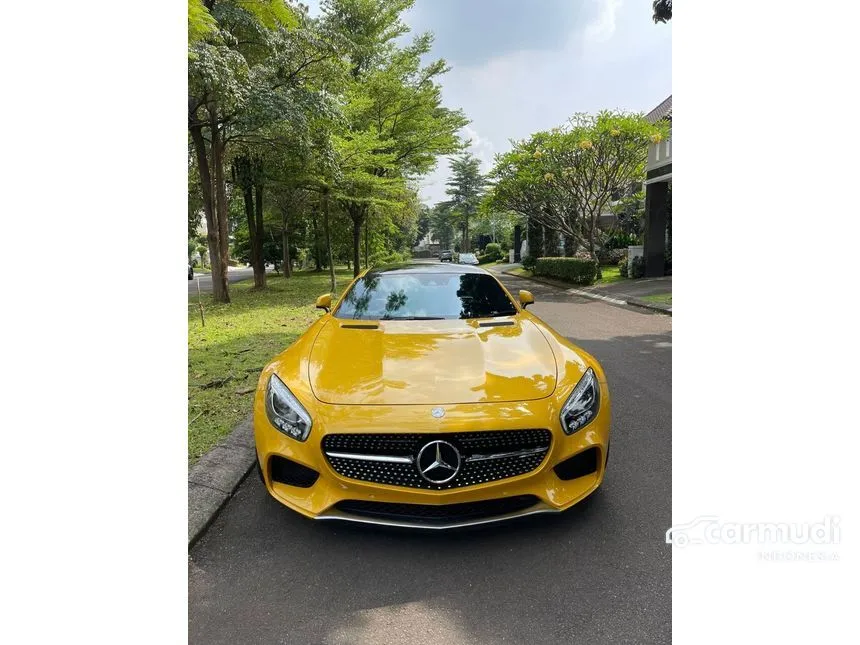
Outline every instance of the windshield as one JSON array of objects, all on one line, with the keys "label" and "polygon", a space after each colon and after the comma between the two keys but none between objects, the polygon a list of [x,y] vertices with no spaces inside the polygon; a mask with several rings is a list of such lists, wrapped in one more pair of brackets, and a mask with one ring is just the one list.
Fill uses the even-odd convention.
[{"label": "windshield", "polygon": [[417,320],[482,318],[517,314],[517,309],[495,279],[486,274],[422,273],[371,273],[358,280],[346,295],[334,314],[336,318],[345,319],[382,320]]}]

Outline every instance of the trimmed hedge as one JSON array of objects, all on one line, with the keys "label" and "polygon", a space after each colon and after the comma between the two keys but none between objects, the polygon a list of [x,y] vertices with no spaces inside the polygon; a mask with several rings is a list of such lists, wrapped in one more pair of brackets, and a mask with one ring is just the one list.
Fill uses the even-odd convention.
[{"label": "trimmed hedge", "polygon": [[599,266],[597,261],[588,259],[563,257],[542,257],[537,259],[534,271],[534,275],[554,278],[580,285],[592,285],[597,279]]},{"label": "trimmed hedge", "polygon": [[535,266],[537,258],[531,255],[522,257],[521,261],[523,268],[529,271],[534,271]]},{"label": "trimmed hedge", "polygon": [[499,259],[495,255],[489,254],[482,255],[476,255],[479,264],[485,264],[493,262]]}]

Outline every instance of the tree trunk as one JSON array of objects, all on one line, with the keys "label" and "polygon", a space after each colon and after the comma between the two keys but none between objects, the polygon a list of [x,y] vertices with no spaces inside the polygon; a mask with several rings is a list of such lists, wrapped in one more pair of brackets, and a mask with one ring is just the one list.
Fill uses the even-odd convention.
[{"label": "tree trunk", "polygon": [[464,220],[463,237],[462,252],[470,252],[469,224],[469,219],[468,214],[465,214]]},{"label": "tree trunk", "polygon": [[360,271],[360,244],[362,221],[354,219],[353,222],[353,273],[354,277],[357,277]]},{"label": "tree trunk", "polygon": [[254,250],[255,263],[254,264],[254,276],[255,288],[266,289],[266,280],[265,259],[263,251],[263,238],[264,234],[263,217],[263,185],[259,183],[255,185],[255,211],[256,219],[254,239],[251,240]]},{"label": "tree trunk", "polygon": [[366,206],[353,204],[348,207],[348,212],[353,222],[353,274],[356,278],[360,272],[360,258],[361,236],[361,229],[366,217]]},{"label": "tree trunk", "polygon": [[317,213],[315,212],[312,217],[313,233],[314,237],[313,254],[315,265],[315,271],[318,272],[322,271],[320,252],[320,246],[317,221]]},{"label": "tree trunk", "polygon": [[283,256],[284,278],[291,278],[291,262],[289,242],[289,223],[288,212],[286,208],[282,208],[282,222],[283,226],[282,231]]},{"label": "tree trunk", "polygon": [[364,268],[368,270],[369,264],[369,216],[365,222],[365,259]]},{"label": "tree trunk", "polygon": [[201,187],[204,212],[207,224],[207,242],[209,250],[209,262],[213,279],[213,294],[214,296],[216,283],[215,276],[222,273],[221,269],[219,231],[217,224],[217,216],[213,202],[212,181],[209,163],[207,158],[205,142],[202,133],[202,125],[194,125],[189,128],[196,155],[197,164],[201,179]]},{"label": "tree trunk", "polygon": [[566,257],[573,257],[576,252],[576,247],[575,242],[573,237],[565,235],[564,238],[564,253]]},{"label": "tree trunk", "polygon": [[336,290],[336,281],[331,242],[329,222],[329,198],[328,193],[326,190],[323,194],[323,208],[325,235],[330,274],[330,283],[331,293],[334,294]]},{"label": "tree trunk", "polygon": [[216,273],[213,259],[212,281],[213,287],[213,297],[216,302],[230,303],[228,286],[227,271],[229,260],[229,238],[228,215],[225,178],[223,164],[225,152],[217,122],[215,108],[210,105],[208,109],[210,117],[211,147],[214,170],[215,199],[217,219],[218,241],[218,255],[220,259],[220,267]]},{"label": "tree trunk", "polygon": [[[249,262],[254,270],[255,276],[255,287],[256,285],[256,239],[257,235],[256,230],[256,222],[254,213],[253,192],[253,187],[251,183],[247,182],[247,177],[242,188],[249,238]],[[234,177],[238,183],[240,180]]]}]

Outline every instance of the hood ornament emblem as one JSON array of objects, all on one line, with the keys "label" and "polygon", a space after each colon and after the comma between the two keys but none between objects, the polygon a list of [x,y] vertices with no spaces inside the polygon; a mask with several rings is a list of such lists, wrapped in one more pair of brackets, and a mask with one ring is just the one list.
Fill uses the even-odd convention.
[{"label": "hood ornament emblem", "polygon": [[445,414],[445,410],[440,407],[436,407],[431,410],[431,415],[435,418],[442,418]]}]

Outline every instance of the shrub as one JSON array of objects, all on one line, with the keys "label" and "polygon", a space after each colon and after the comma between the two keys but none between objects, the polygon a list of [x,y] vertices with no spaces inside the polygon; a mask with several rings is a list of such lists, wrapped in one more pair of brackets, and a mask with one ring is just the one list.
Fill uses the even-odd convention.
[{"label": "shrub", "polygon": [[496,257],[488,254],[480,254],[476,256],[479,264],[485,264],[493,262],[497,259]]},{"label": "shrub", "polygon": [[530,255],[522,257],[521,261],[523,268],[530,271],[534,271],[536,263],[537,257]]},{"label": "shrub", "polygon": [[628,259],[626,255],[618,262],[619,273],[621,277],[628,278]]},{"label": "shrub", "polygon": [[599,265],[597,261],[589,259],[559,257],[537,258],[535,269],[535,275],[555,278],[575,284],[584,285],[590,285],[594,283],[598,275]]},{"label": "shrub", "polygon": [[502,258],[502,252],[501,245],[497,243],[488,243],[484,251],[484,255],[493,258],[487,261],[494,261]]},{"label": "shrub", "polygon": [[636,256],[631,260],[629,269],[630,277],[634,279],[642,278],[644,275],[645,267],[644,258],[640,256]]},{"label": "shrub", "polygon": [[624,249],[618,248],[607,248],[605,247],[597,252],[597,257],[601,264],[606,265],[617,265],[622,258],[626,257],[627,251],[625,247]]},{"label": "shrub", "polygon": [[389,252],[380,252],[371,254],[370,259],[370,266],[380,266],[390,264],[397,264],[407,261],[411,258],[408,253],[400,253],[396,251],[391,251]]},{"label": "shrub", "polygon": [[620,231],[616,231],[607,238],[603,246],[607,249],[626,249],[626,247],[639,244],[638,236],[631,233]]}]

